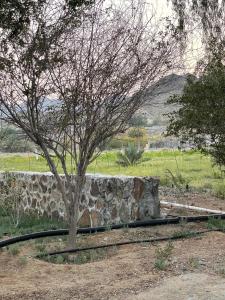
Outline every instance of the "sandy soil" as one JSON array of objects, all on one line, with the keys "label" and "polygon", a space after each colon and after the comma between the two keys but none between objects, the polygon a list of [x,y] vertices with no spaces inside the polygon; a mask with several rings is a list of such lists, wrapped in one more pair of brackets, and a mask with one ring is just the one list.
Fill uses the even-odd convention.
[{"label": "sandy soil", "polygon": [[[162,200],[176,203],[205,208],[225,211],[225,200],[221,199],[218,198],[213,196],[208,193],[198,193],[194,192],[186,193],[180,193],[173,194],[171,191],[171,195],[167,195],[167,196],[160,195],[160,200]],[[194,212],[192,211],[188,211],[189,214],[194,214]],[[171,212],[172,214],[172,209]]]},{"label": "sandy soil", "polygon": [[[156,259],[156,248],[165,246],[167,243],[142,244],[122,246],[111,256],[104,260],[87,263],[82,265],[53,264],[33,258],[35,242],[21,244],[19,255],[14,256],[5,250],[0,253],[0,300],[25,299],[45,300],[68,299],[151,299],[155,300],[162,299],[225,299],[220,297],[221,286],[224,282],[225,266],[225,234],[220,232],[211,232],[194,238],[180,240],[173,242],[174,247],[169,262],[168,268],[164,271],[160,271],[153,266]],[[205,224],[188,224],[184,225],[157,226],[149,228],[111,231],[92,235],[90,243],[109,243],[115,241],[172,234],[173,232],[203,229]],[[202,292],[208,284],[210,278],[212,293],[208,292],[203,298],[191,297],[198,288],[195,281],[201,273]],[[25,255],[28,258],[25,265],[22,259]],[[186,295],[181,293],[185,285]],[[183,297],[173,298],[177,293]],[[207,298],[211,294],[216,297]],[[192,291],[192,285],[196,286]]]},{"label": "sandy soil", "polygon": [[189,273],[183,275],[177,276],[173,276],[162,281],[160,285],[154,288],[146,290],[146,291],[134,296],[128,297],[127,300],[147,300],[151,299],[158,300],[164,299],[169,300],[214,300],[225,300],[225,279],[223,279],[218,276],[200,273]]}]

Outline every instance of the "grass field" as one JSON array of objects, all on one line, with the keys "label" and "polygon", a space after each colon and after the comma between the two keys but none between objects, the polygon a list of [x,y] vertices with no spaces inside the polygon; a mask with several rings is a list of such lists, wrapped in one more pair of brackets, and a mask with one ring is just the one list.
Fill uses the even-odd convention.
[{"label": "grass field", "polygon": [[[175,183],[183,186],[187,184],[191,187],[194,187],[200,189],[211,189],[222,196],[225,196],[225,187],[224,173],[217,167],[213,165],[210,157],[202,155],[201,153],[192,151],[183,152],[177,151],[157,151],[144,153],[143,160],[140,164],[128,167],[122,167],[117,164],[116,163],[117,158],[115,150],[114,152],[104,152],[89,167],[88,172],[94,174],[98,173],[115,175],[150,176],[159,176],[162,185],[171,185]],[[44,172],[49,171],[46,161],[42,158],[36,159],[35,157],[29,154],[19,155],[4,155],[0,156],[0,171],[33,171]]]}]

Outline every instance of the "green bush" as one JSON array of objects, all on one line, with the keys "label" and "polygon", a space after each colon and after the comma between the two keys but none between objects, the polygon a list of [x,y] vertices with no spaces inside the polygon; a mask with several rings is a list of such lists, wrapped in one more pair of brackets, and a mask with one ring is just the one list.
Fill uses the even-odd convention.
[{"label": "green bush", "polygon": [[13,128],[9,127],[7,127],[0,130],[0,150],[3,152],[29,152],[33,150],[33,146],[31,142],[26,138],[17,130]]},{"label": "green bush", "polygon": [[81,251],[81,252],[74,254],[69,254],[71,255],[66,254],[50,256],[45,256],[45,254],[40,252],[39,257],[44,260],[55,264],[79,264],[77,265],[88,263],[90,262],[102,260],[113,254],[118,250],[115,246],[114,248],[108,249],[97,249]]},{"label": "green bush", "polygon": [[164,259],[156,259],[155,263],[154,264],[155,268],[162,271],[166,269],[168,265],[166,260]]},{"label": "green bush", "polygon": [[142,128],[131,127],[126,133],[122,134],[120,134],[109,140],[106,146],[107,149],[120,149],[128,147],[130,145],[134,145],[134,146],[138,144],[141,148],[144,148],[146,145],[148,141],[148,135],[146,129]]},{"label": "green bush", "polygon": [[130,146],[123,151],[117,153],[117,164],[121,165],[125,167],[137,164],[139,163],[142,157],[144,151],[142,150],[138,150],[135,146],[131,145],[128,145]]},{"label": "green bush", "polygon": [[219,219],[212,217],[210,217],[208,221],[207,226],[210,229],[220,229],[225,230],[225,220],[220,219],[218,218]]},{"label": "green bush", "polygon": [[225,199],[225,183],[221,183],[216,185],[215,185],[213,189],[214,189],[214,193],[216,197],[223,199]]},{"label": "green bush", "polygon": [[9,173],[5,173],[4,175],[5,183],[0,188],[0,206],[1,214],[6,215],[4,216],[9,216],[10,218],[11,223],[16,227],[18,226],[21,219],[22,213],[22,189],[21,184],[17,181],[15,177],[10,175]]}]

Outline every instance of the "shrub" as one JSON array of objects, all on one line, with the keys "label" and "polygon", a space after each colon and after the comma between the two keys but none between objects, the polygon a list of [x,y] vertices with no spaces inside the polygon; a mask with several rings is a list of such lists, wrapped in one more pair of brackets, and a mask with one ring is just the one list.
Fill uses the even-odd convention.
[{"label": "shrub", "polygon": [[168,259],[171,255],[174,248],[173,244],[170,242],[164,247],[158,247],[156,250],[156,255],[157,259]]},{"label": "shrub", "polygon": [[0,207],[3,214],[4,211],[4,214],[10,217],[10,221],[12,225],[16,227],[18,226],[21,219],[22,213],[22,188],[20,184],[16,179],[15,177],[10,175],[6,172],[4,175],[4,181],[5,179],[4,185],[1,186],[0,191]]},{"label": "shrub", "polygon": [[199,268],[200,264],[199,259],[196,257],[190,257],[189,262],[189,266],[190,264],[191,268]]},{"label": "shrub", "polygon": [[31,142],[26,138],[24,138],[20,131],[17,130],[11,127],[7,127],[0,130],[0,150],[3,152],[28,152],[33,150],[33,146]]},{"label": "shrub", "polygon": [[182,188],[187,187],[190,181],[191,180],[189,180],[182,175],[180,171],[178,171],[174,174],[171,170],[167,169],[166,170],[165,174],[168,179],[168,183],[170,180],[171,182],[177,189],[182,190]]},{"label": "shrub", "polygon": [[58,264],[63,264],[65,260],[63,256],[62,255],[58,255],[56,258],[55,263]]},{"label": "shrub", "polygon": [[136,127],[131,127],[133,128],[130,128],[128,132],[128,136],[135,139],[140,138],[141,138],[146,134],[145,129]]},{"label": "shrub", "polygon": [[156,259],[155,263],[154,264],[155,268],[162,271],[166,269],[168,265],[166,260],[164,259]]},{"label": "shrub", "polygon": [[221,183],[214,186],[214,193],[218,198],[225,199],[225,184],[223,183]]},{"label": "shrub", "polygon": [[218,218],[219,219],[212,217],[211,216],[208,220],[207,227],[210,229],[220,229],[224,230],[225,228],[225,220],[220,219]]},{"label": "shrub", "polygon": [[156,256],[156,260],[154,264],[155,268],[159,269],[160,270],[165,270],[167,268],[168,264],[168,260],[171,255],[174,248],[173,244],[170,242],[164,247],[157,247],[157,248],[155,252]]},{"label": "shrub", "polygon": [[131,145],[128,145],[130,146],[123,151],[117,153],[117,157],[118,159],[116,162],[116,163],[125,167],[127,166],[134,165],[139,163],[144,151],[142,150],[138,150],[135,146]]}]

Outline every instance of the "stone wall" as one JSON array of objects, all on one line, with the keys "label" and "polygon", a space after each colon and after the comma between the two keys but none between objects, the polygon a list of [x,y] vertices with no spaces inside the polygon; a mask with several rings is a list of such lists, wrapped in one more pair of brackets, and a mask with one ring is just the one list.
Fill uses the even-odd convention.
[{"label": "stone wall", "polygon": [[[83,227],[88,226],[97,226],[109,224],[115,224],[135,221],[136,220],[144,220],[159,217],[160,212],[158,194],[159,179],[150,177],[138,177],[87,175],[85,187],[79,207],[79,226]],[[17,183],[21,186],[23,195],[22,200],[23,209],[27,212],[34,211],[38,214],[54,218],[59,218],[63,219],[65,215],[65,208],[56,181],[51,173],[14,172],[9,175],[15,177]],[[5,179],[5,174],[1,172],[0,181],[3,183]]]}]

